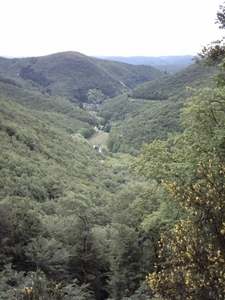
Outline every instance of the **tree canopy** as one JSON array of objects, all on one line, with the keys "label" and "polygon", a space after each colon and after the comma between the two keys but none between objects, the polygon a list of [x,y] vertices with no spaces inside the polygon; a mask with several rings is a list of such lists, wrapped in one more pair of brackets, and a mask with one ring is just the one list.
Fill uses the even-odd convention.
[{"label": "tree canopy", "polygon": [[[152,289],[167,299],[179,299],[185,295],[185,299],[222,299],[225,291],[224,271],[225,259],[225,205],[224,201],[225,191],[225,137],[224,133],[225,123],[225,88],[215,90],[205,89],[198,93],[196,97],[189,100],[188,107],[183,111],[186,117],[185,124],[186,128],[184,133],[170,138],[165,143],[157,142],[154,149],[152,145],[145,147],[140,161],[144,163],[144,173],[148,172],[149,176],[161,181],[161,185],[172,197],[167,205],[180,206],[180,217],[173,226],[169,226],[161,235],[159,257],[163,261],[156,266],[156,271],[148,276],[148,281]],[[156,176],[157,167],[161,169]],[[163,197],[161,201],[167,201]],[[167,192],[164,197],[168,197]]]},{"label": "tree canopy", "polygon": [[[160,199],[161,204],[159,208],[161,218],[165,217],[163,210],[164,206],[180,207],[179,216],[174,222],[165,227],[159,240],[159,250],[158,254],[159,262],[155,264],[155,271],[148,276],[146,280],[154,292],[166,299],[224,299],[225,291],[225,202],[225,116],[225,83],[221,79],[223,75],[225,58],[224,40],[211,44],[208,48],[204,48],[200,56],[206,64],[220,63],[221,74],[218,79],[218,88],[214,89],[206,88],[195,91],[196,95],[188,99],[187,106],[183,111],[183,120],[184,132],[169,137],[166,142],[157,141],[152,144],[144,146],[142,153],[137,164],[140,172],[148,177],[156,180],[165,192]],[[221,6],[217,16],[217,21],[221,29],[225,29],[225,6]],[[151,229],[151,218],[145,220],[144,225]]]}]

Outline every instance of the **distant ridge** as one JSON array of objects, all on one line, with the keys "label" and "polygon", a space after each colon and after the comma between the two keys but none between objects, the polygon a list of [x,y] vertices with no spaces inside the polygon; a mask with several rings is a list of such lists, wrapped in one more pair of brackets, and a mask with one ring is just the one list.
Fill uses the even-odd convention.
[{"label": "distant ridge", "polygon": [[119,56],[95,56],[98,57],[98,58],[121,62],[136,65],[149,65],[154,67],[162,71],[166,71],[170,73],[173,73],[181,70],[192,64],[193,64],[193,55],[183,55],[181,56],[160,56],[156,57],[152,56],[133,56],[129,57]]}]

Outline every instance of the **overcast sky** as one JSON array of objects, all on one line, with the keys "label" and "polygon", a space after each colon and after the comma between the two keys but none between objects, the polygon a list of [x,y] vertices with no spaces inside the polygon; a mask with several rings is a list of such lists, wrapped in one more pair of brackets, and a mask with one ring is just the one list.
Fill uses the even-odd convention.
[{"label": "overcast sky", "polygon": [[87,55],[118,56],[157,56],[197,54],[204,45],[222,36],[223,32],[215,23],[216,13],[223,0],[1,0],[0,21],[1,38],[0,43],[0,56],[40,56],[63,51],[77,51]]}]

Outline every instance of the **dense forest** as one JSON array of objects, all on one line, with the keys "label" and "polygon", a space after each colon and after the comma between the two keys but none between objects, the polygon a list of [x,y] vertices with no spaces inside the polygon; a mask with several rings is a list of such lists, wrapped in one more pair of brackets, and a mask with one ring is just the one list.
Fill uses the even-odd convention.
[{"label": "dense forest", "polygon": [[108,144],[109,150],[113,152],[127,152],[133,155],[139,155],[143,142],[150,143],[157,139],[166,140],[168,133],[180,132],[183,130],[180,115],[181,111],[186,104],[186,99],[194,95],[194,90],[203,87],[216,87],[216,80],[218,73],[218,68],[214,66],[203,66],[201,63],[192,65],[179,73],[168,75],[160,79],[145,83],[132,90],[131,92],[118,96],[111,101],[105,101],[99,108],[99,115],[106,120],[112,123]]},{"label": "dense forest", "polygon": [[[174,74],[164,74],[149,66],[137,68],[127,64],[86,57],[81,54],[67,52],[38,58],[8,59],[0,57],[0,138],[1,142],[0,175],[0,299],[27,300],[94,300],[205,299],[214,300],[225,299],[225,110],[225,49],[223,40],[205,47],[196,59],[194,64]],[[217,22],[221,29],[225,28],[225,7],[221,6],[217,14]],[[69,86],[75,83],[78,93],[72,94]]]},{"label": "dense forest", "polygon": [[87,93],[89,89],[94,89],[101,90],[105,97],[105,99],[109,97],[113,97],[117,95],[130,90],[142,83],[164,76],[164,73],[150,66],[141,65],[137,66],[113,61],[109,61],[91,57],[85,55],[77,52],[68,51],[68,52],[57,53],[41,57],[21,58],[7,59],[0,56],[0,82],[12,83],[16,85],[32,91],[40,91],[44,94],[59,96],[63,97],[72,102],[76,103],[83,102],[88,102]]}]

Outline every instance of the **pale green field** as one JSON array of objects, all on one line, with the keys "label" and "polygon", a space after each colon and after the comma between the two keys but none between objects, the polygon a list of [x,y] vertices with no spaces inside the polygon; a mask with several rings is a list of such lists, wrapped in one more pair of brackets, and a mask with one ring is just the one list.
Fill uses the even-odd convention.
[{"label": "pale green field", "polygon": [[93,145],[98,145],[98,144],[102,145],[106,145],[106,144],[108,137],[108,133],[104,132],[101,132],[91,137],[89,140]]}]

